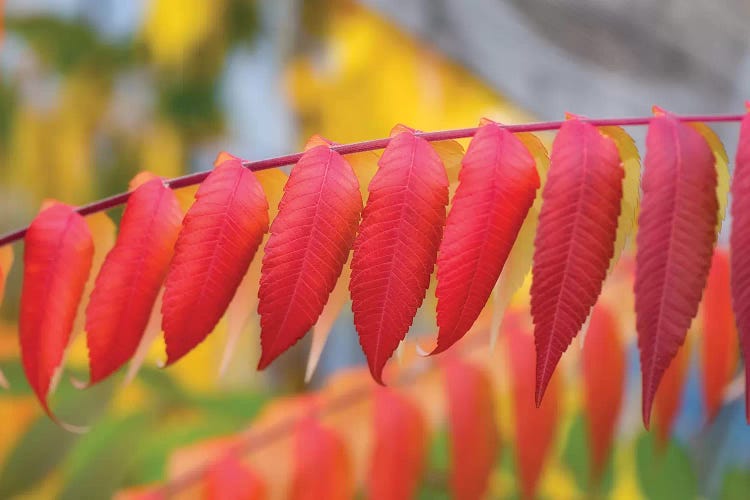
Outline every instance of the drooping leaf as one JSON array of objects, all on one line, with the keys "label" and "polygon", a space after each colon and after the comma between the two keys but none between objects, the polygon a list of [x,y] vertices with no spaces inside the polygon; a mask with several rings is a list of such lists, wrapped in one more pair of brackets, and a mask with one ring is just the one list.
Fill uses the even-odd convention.
[{"label": "drooping leaf", "polygon": [[705,140],[695,130],[669,115],[661,115],[652,118],[647,135],[647,148],[643,181],[643,194],[637,239],[636,276],[634,288],[636,317],[641,363],[644,425],[648,426],[653,399],[665,370],[684,340],[686,333],[697,310],[709,270],[717,223],[716,174],[713,155]]},{"label": "drooping leaf", "polygon": [[546,460],[555,439],[560,411],[560,397],[559,374],[551,378],[548,385],[546,397],[539,407],[536,407],[534,395],[535,355],[533,336],[514,321],[508,321],[507,334],[509,345],[509,361],[515,433],[514,450],[519,489],[523,498],[533,498]]},{"label": "drooping leaf", "polygon": [[302,417],[298,424],[295,433],[295,466],[288,498],[292,500],[316,500],[320,499],[339,500],[348,500],[354,496],[354,479],[351,461],[343,441],[334,431],[323,426],[312,416]]},{"label": "drooping leaf", "polygon": [[211,172],[196,194],[196,200],[185,217],[175,247],[175,252],[165,282],[165,290],[162,309],[163,317],[162,327],[164,331],[167,350],[167,364],[171,364],[198,345],[213,329],[228,306],[268,228],[268,205],[260,184],[253,173],[242,167],[241,161],[230,159]]},{"label": "drooping leaf", "polygon": [[427,436],[425,419],[416,405],[404,396],[388,388],[376,388],[374,398],[374,434],[367,485],[368,498],[375,499],[407,500],[413,498],[420,481],[426,458]]},{"label": "drooping leaf", "polygon": [[688,122],[688,124],[700,134],[705,140],[712,152],[714,157],[717,180],[716,191],[718,206],[718,214],[716,232],[719,233],[726,214],[730,186],[729,159],[727,153],[722,142],[716,133],[710,127],[703,123],[699,122]]},{"label": "drooping leaf", "polygon": [[686,342],[671,361],[665,371],[660,385],[654,399],[654,414],[656,441],[657,446],[661,450],[665,449],[671,435],[674,424],[680,410],[690,359],[690,342]]},{"label": "drooping leaf", "polygon": [[489,123],[480,127],[469,146],[460,174],[460,181],[447,221],[437,260],[437,322],[440,329],[434,354],[444,351],[464,336],[474,323],[487,302],[535,197],[539,179],[533,159],[521,141],[505,129],[494,123]]},{"label": "drooping leaf", "polygon": [[407,332],[428,288],[445,222],[445,207],[448,201],[448,180],[442,163],[428,142],[408,132],[400,132],[391,139],[379,162],[379,168],[369,187],[369,195],[354,248],[350,286],[355,325],[372,374],[375,380],[382,383],[382,371],[385,364]]},{"label": "drooping leaf", "polygon": [[307,151],[293,169],[280,204],[279,213],[271,227],[271,234],[265,248],[259,294],[258,311],[261,317],[261,338],[262,352],[258,367],[262,369],[302,337],[314,325],[321,313],[348,257],[355,236],[362,205],[357,179],[352,169],[342,156],[326,146],[321,145]]},{"label": "drooping leaf", "polygon": [[713,420],[723,403],[725,389],[732,379],[736,368],[738,357],[738,339],[731,299],[729,257],[725,251],[717,248],[714,253],[705,292],[703,297],[701,346],[703,393],[706,415],[709,422]]},{"label": "drooping leaf", "polygon": [[121,222],[116,244],[107,257],[97,278],[86,313],[86,327],[91,373],[91,384],[97,383],[115,371],[133,356],[145,330],[154,304],[167,271],[181,222],[181,211],[174,193],[158,178],[154,178],[137,187],[128,200]]},{"label": "drooping leaf", "polygon": [[500,440],[495,420],[493,389],[488,373],[477,366],[456,358],[451,358],[445,364],[445,382],[450,435],[451,462],[450,485],[454,498],[462,500],[481,499],[486,493],[491,475],[500,447]]},{"label": "drooping leaf", "polygon": [[38,214],[27,231],[24,257],[24,272],[19,321],[19,335],[23,365],[27,379],[45,411],[53,420],[57,421],[48,404],[47,397],[53,375],[62,361],[64,351],[67,346],[79,302],[90,271],[94,251],[90,232],[83,218],[69,206],[56,202]]},{"label": "drooping leaf", "polygon": [[543,201],[535,243],[531,297],[531,311],[535,326],[534,332],[537,354],[536,391],[536,403],[540,404],[548,382],[562,354],[584,324],[600,293],[613,253],[621,201],[623,172],[618,152],[612,140],[602,135],[592,124],[571,118],[562,125],[553,143],[549,175],[542,194]]},{"label": "drooping leaf", "polygon": [[237,457],[228,453],[225,457],[216,461],[205,474],[203,480],[203,499],[208,500],[263,500],[267,498],[266,488],[263,480]]},{"label": "drooping leaf", "polygon": [[158,338],[162,331],[161,325],[162,319],[161,309],[163,301],[164,288],[162,286],[159,291],[146,324],[143,334],[128,365],[126,373],[123,380],[123,386],[129,385],[137,376],[147,357],[152,344]]},{"label": "drooping leaf", "polygon": [[1,305],[4,295],[5,285],[10,270],[14,260],[13,246],[7,245],[0,247],[0,303]]},{"label": "drooping leaf", "polygon": [[[518,233],[514,244],[493,290],[493,312],[490,329],[490,345],[492,349],[495,345],[506,309],[509,305],[514,295],[523,285],[531,269],[534,244],[542,198],[542,190],[538,189],[534,202],[525,219]],[[526,147],[533,157],[540,180],[540,188],[545,185],[549,168],[549,156],[546,149],[538,137],[531,133],[520,133],[516,135]]]},{"label": "drooping leaf", "polygon": [[623,168],[624,174],[622,185],[623,195],[621,201],[621,207],[617,225],[617,234],[614,247],[614,255],[610,262],[610,272],[619,259],[622,252],[634,232],[639,208],[640,194],[641,160],[636,144],[630,135],[625,132],[623,128],[615,126],[599,127],[602,133],[612,139],[617,147]]},{"label": "drooping leaf", "polygon": [[625,352],[619,326],[615,317],[604,305],[600,304],[593,308],[586,341],[583,348],[583,360],[584,403],[591,458],[590,463],[591,468],[590,473],[592,482],[597,483],[601,480],[611,450],[616,425],[622,404],[625,381]]},{"label": "drooping leaf", "polygon": [[732,184],[732,228],[730,245],[732,302],[737,324],[745,369],[746,389],[745,393],[746,409],[746,419],[750,424],[750,112],[742,120],[738,147]]},{"label": "drooping leaf", "polygon": [[[251,317],[257,314],[258,292],[263,258],[268,235],[265,235],[258,251],[257,257],[253,259],[246,273],[226,311],[227,333],[227,339],[218,372],[221,377],[227,370],[236,346],[249,323],[252,327],[251,333],[256,333],[257,327],[257,321],[251,321]],[[269,221],[273,221],[278,213],[278,209],[288,177],[284,172],[278,169],[269,169],[256,172],[256,177],[260,183],[268,201],[269,207]]]}]

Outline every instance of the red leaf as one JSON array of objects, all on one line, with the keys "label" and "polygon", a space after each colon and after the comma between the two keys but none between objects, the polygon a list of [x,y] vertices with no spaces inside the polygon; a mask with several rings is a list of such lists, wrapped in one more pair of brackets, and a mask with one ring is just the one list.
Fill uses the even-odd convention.
[{"label": "red leaf", "polygon": [[229,455],[219,460],[205,473],[203,485],[203,499],[208,500],[263,500],[267,498],[267,493],[265,485],[262,479],[240,461],[236,456]]},{"label": "red leaf", "polygon": [[731,262],[731,279],[732,297],[745,367],[746,389],[745,393],[746,401],[746,420],[750,424],[750,113],[745,115],[742,122],[732,185],[732,203]]},{"label": "red leaf", "polygon": [[449,421],[451,449],[451,472],[450,483],[454,498],[462,500],[483,498],[487,490],[490,477],[501,445],[495,420],[494,397],[491,381],[486,371],[465,361],[452,357],[445,365],[445,379]]},{"label": "red leaf", "polygon": [[368,477],[368,497],[373,499],[406,500],[413,498],[420,481],[425,461],[427,441],[426,423],[420,409],[406,397],[388,388],[379,388],[375,390],[374,403],[374,441]]},{"label": "red leaf", "polygon": [[577,119],[570,119],[563,124],[553,143],[550,169],[543,193],[543,201],[535,243],[531,292],[531,311],[534,321],[537,358],[536,381],[536,405],[540,404],[547,385],[561,356],[583,325],[599,295],[614,251],[618,218],[621,204],[623,171],[618,151],[613,141],[603,135],[593,126]]},{"label": "red leaf", "polygon": [[642,374],[643,420],[647,429],[653,399],[665,370],[681,345],[692,320],[696,314],[709,269],[714,241],[718,207],[716,192],[717,175],[714,166],[714,157],[706,142],[698,132],[670,116],[657,116],[650,121],[647,137],[647,151],[642,185],[643,193],[637,240],[635,295],[635,305]]},{"label": "red leaf", "polygon": [[92,239],[87,225],[83,218],[68,205],[55,203],[38,214],[26,233],[24,260],[24,273],[19,322],[20,347],[25,374],[45,411],[53,420],[57,421],[48,405],[47,398],[53,374],[62,361],[64,351],[68,343],[79,302],[91,268],[93,253]]},{"label": "red leaf", "polygon": [[293,169],[285,187],[278,214],[271,227],[271,235],[265,248],[260,285],[258,311],[261,317],[261,335],[262,353],[258,367],[262,369],[295,343],[315,324],[323,309],[347,259],[356,234],[362,205],[358,182],[353,170],[342,156],[325,146],[318,146],[307,151]]},{"label": "red leaf", "polygon": [[162,312],[167,354],[167,364],[171,364],[194,348],[211,332],[228,306],[268,227],[268,205],[260,184],[252,172],[244,168],[239,159],[230,159],[212,171],[196,193],[196,200],[187,213],[176,243],[175,252],[166,278]]},{"label": "red leaf", "polygon": [[407,332],[428,288],[445,222],[445,210],[448,200],[448,179],[440,159],[428,142],[408,132],[399,132],[390,142],[379,162],[379,168],[369,186],[369,195],[359,232],[354,247],[350,288],[355,325],[372,374],[375,380],[382,384],[382,371],[385,364]]},{"label": "red leaf", "polygon": [[553,376],[548,385],[546,397],[539,407],[535,406],[534,390],[535,356],[532,336],[518,324],[518,319],[506,317],[506,321],[509,343],[509,358],[515,426],[515,454],[521,493],[523,498],[534,498],[537,485],[546,459],[554,442],[560,411],[560,387],[558,381],[559,376]]},{"label": "red leaf", "polygon": [[459,186],[453,199],[437,261],[437,319],[439,333],[434,354],[442,352],[464,336],[474,323],[488,300],[533,201],[540,182],[533,158],[520,140],[511,133],[491,122],[480,127],[472,140],[462,163]]},{"label": "red leaf", "polygon": [[691,350],[688,342],[677,353],[665,371],[663,378],[654,399],[654,413],[656,440],[659,450],[664,451],[682,403],[682,396],[687,375]]},{"label": "red leaf", "polygon": [[608,308],[600,304],[593,308],[583,352],[584,403],[587,418],[589,441],[591,449],[591,477],[596,483],[600,480],[604,471],[612,445],[615,428],[621,408],[625,383],[626,355],[622,341],[620,329],[616,319]]},{"label": "red leaf", "polygon": [[354,497],[354,486],[353,469],[347,450],[343,441],[335,432],[321,425],[315,418],[308,416],[301,419],[297,426],[295,437],[295,452],[296,462],[288,499],[293,500],[347,500]]},{"label": "red leaf", "polygon": [[730,276],[729,257],[725,251],[715,249],[703,299],[702,324],[702,346],[701,350],[703,382],[703,393],[708,421],[712,421],[723,403],[725,389],[730,382],[736,369],[738,354],[737,335],[730,291]]},{"label": "red leaf", "polygon": [[173,192],[158,178],[154,178],[136,188],[129,199],[123,215],[117,240],[114,247],[107,256],[97,278],[86,312],[86,328],[91,370],[91,385],[111,374],[133,356],[142,336],[166,273],[180,226],[182,214],[178,201]]}]

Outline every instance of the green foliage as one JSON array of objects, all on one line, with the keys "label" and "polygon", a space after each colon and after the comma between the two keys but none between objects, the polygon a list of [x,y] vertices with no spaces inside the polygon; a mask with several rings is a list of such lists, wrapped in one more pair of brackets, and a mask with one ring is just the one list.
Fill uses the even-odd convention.
[{"label": "green foliage", "polygon": [[672,439],[663,451],[658,448],[653,433],[643,433],[636,442],[636,462],[637,472],[640,488],[648,499],[653,500],[689,499],[697,498],[698,494],[696,476],[689,458],[684,449]]}]

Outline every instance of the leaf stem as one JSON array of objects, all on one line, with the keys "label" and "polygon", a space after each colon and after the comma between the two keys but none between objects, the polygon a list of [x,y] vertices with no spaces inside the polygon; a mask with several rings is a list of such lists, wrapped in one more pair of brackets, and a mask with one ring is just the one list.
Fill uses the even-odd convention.
[{"label": "leaf stem", "polygon": [[[126,203],[132,192],[124,192],[83,205],[75,209],[83,216],[107,210]],[[295,164],[301,157],[303,153],[296,153],[255,161],[243,160],[243,166],[254,171],[262,170]],[[347,154],[384,149],[390,141],[390,137],[372,140],[331,146],[331,149],[341,154]],[[431,142],[472,137],[479,127],[466,128],[427,132],[417,132],[416,135]],[[648,125],[652,116],[641,117],[604,119],[583,119],[596,126],[637,126]],[[557,130],[565,121],[551,121],[503,126],[511,132],[535,132]],[[674,116],[683,121],[712,123],[741,121],[745,115],[739,114]],[[173,189],[181,188],[201,183],[211,171],[203,171],[167,180],[164,185]],[[0,236],[0,246],[12,243],[23,238],[29,226],[27,226]]]}]

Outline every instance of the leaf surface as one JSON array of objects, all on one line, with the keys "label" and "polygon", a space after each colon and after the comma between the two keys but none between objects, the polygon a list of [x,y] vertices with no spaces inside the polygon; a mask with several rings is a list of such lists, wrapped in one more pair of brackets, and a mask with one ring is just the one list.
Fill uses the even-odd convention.
[{"label": "leaf surface", "polygon": [[717,248],[714,253],[705,292],[703,298],[701,347],[703,395],[707,418],[709,422],[714,419],[724,401],[725,391],[734,376],[738,358],[738,338],[731,298],[729,256],[725,251]]},{"label": "leaf surface", "polygon": [[450,435],[451,459],[450,485],[454,498],[464,500],[483,498],[488,488],[490,479],[500,447],[500,440],[497,426],[495,422],[494,397],[491,381],[487,372],[479,367],[457,358],[451,358],[445,364],[445,382]]},{"label": "leaf surface", "polygon": [[211,172],[196,193],[196,200],[186,215],[176,242],[175,253],[166,277],[162,310],[163,316],[162,326],[165,336],[167,355],[167,364],[171,364],[194,348],[211,332],[225,311],[248,268],[268,226],[268,205],[260,184],[252,171],[244,168],[239,160],[230,159]]},{"label": "leaf surface", "polygon": [[406,397],[388,388],[375,388],[374,403],[374,438],[370,461],[367,484],[368,498],[377,499],[408,500],[414,497],[425,465],[427,441],[427,431],[425,419],[417,406]]},{"label": "leaf surface", "polygon": [[114,247],[107,256],[96,280],[86,312],[86,327],[91,373],[91,384],[97,383],[111,374],[133,356],[143,335],[171,259],[182,216],[179,204],[173,192],[158,178],[154,178],[137,187],[128,200],[120,225],[120,230]]},{"label": "leaf surface", "polygon": [[267,496],[266,488],[262,479],[253,471],[241,462],[237,457],[230,454],[216,461],[205,474],[203,480],[203,500],[265,500]]},{"label": "leaf surface", "polygon": [[262,369],[295,343],[315,324],[323,309],[347,259],[356,234],[362,203],[357,179],[351,167],[342,156],[325,146],[321,145],[308,150],[292,170],[282,198],[278,214],[271,227],[271,234],[265,248],[260,285],[258,311],[261,317],[261,337],[262,353],[258,368]]},{"label": "leaf surface", "polygon": [[24,257],[24,272],[19,321],[19,334],[22,360],[26,377],[46,413],[57,422],[48,404],[47,398],[53,375],[60,364],[69,339],[76,313],[90,270],[94,251],[90,231],[83,218],[68,205],[55,203],[39,213],[29,227],[26,235]]},{"label": "leaf surface", "polygon": [[690,342],[686,342],[671,361],[664,374],[662,382],[659,387],[655,396],[654,403],[655,438],[658,448],[663,451],[667,445],[675,422],[680,410],[689,364],[691,350]]},{"label": "leaf surface", "polygon": [[745,369],[746,388],[745,392],[746,408],[746,419],[750,424],[750,112],[743,118],[741,126],[732,185],[732,230],[730,238],[731,281],[732,299]]},{"label": "leaf surface", "polygon": [[474,323],[487,302],[535,197],[539,181],[533,158],[520,140],[511,133],[494,123],[487,123],[479,128],[471,142],[460,172],[460,183],[452,202],[437,260],[437,320],[439,332],[434,354],[444,351],[464,336]]},{"label": "leaf surface", "polygon": [[355,325],[372,374],[375,380],[382,384],[382,371],[385,364],[407,332],[428,288],[445,222],[445,210],[448,200],[448,179],[440,159],[428,142],[408,132],[399,132],[390,142],[379,162],[379,168],[369,187],[369,195],[354,248],[350,286]]},{"label": "leaf surface", "polygon": [[593,308],[586,342],[583,348],[583,361],[584,403],[591,454],[591,478],[597,484],[602,478],[612,446],[616,426],[622,404],[626,372],[626,355],[619,326],[615,317],[605,305],[599,304]]},{"label": "leaf surface", "polygon": [[637,239],[636,276],[634,285],[636,318],[642,375],[643,417],[644,425],[648,426],[653,399],[665,370],[683,342],[698,307],[708,274],[716,232],[718,205],[716,195],[717,179],[713,155],[705,140],[693,129],[667,114],[652,118],[647,135],[647,148],[643,181],[643,194]]},{"label": "leaf surface", "polygon": [[314,417],[308,416],[302,418],[297,426],[295,434],[295,465],[288,498],[292,500],[316,500],[320,499],[337,500],[348,500],[354,497],[354,479],[351,461],[343,440],[334,431],[323,426]]},{"label": "leaf surface", "polygon": [[554,443],[560,412],[560,396],[559,375],[551,377],[547,390],[547,395],[539,407],[535,406],[534,389],[535,359],[533,338],[530,332],[526,331],[513,320],[508,322],[507,332],[509,345],[509,361],[515,433],[514,449],[517,474],[521,494],[523,498],[534,498],[538,483],[546,461]]},{"label": "leaf surface", "polygon": [[562,354],[582,327],[598,297],[612,257],[621,202],[623,173],[618,152],[612,140],[604,136],[593,126],[577,119],[570,119],[562,125],[553,143],[549,175],[543,191],[543,201],[535,243],[531,293],[531,311],[535,326],[535,340],[537,353],[536,402],[540,404],[548,382]]}]

